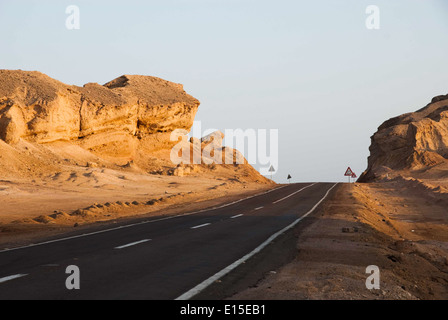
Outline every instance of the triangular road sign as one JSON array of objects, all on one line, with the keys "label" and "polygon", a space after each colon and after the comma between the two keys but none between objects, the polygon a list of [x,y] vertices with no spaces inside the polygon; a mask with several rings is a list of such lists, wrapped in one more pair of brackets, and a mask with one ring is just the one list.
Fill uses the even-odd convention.
[{"label": "triangular road sign", "polygon": [[292,178],[290,174],[289,173],[287,178],[288,180]]},{"label": "triangular road sign", "polygon": [[271,165],[268,171],[271,172],[275,172],[275,170],[273,166]]},{"label": "triangular road sign", "polygon": [[351,169],[349,166],[344,175],[345,176],[347,176],[351,177],[354,173]]}]

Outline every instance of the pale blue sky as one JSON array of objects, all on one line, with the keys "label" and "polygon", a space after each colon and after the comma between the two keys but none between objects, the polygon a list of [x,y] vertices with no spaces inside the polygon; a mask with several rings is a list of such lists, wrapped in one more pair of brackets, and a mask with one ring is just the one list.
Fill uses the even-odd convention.
[{"label": "pale blue sky", "polygon": [[[202,128],[230,129],[234,128],[279,129],[280,168],[275,180],[282,183],[290,173],[295,181],[346,181],[343,174],[348,165],[359,175],[366,167],[370,137],[382,122],[393,116],[416,110],[428,103],[433,96],[448,93],[448,18],[448,0],[330,0],[296,1],[212,0],[108,1],[36,1],[0,0],[0,69],[38,70],[66,83],[80,85],[89,82],[104,83],[123,74],[138,74],[151,75],[184,84],[185,89],[202,102],[196,120],[202,121]],[[372,3],[381,9],[381,30],[367,30],[365,26],[365,8]],[[67,30],[65,9],[68,5],[78,5],[81,12],[81,30]]]}]

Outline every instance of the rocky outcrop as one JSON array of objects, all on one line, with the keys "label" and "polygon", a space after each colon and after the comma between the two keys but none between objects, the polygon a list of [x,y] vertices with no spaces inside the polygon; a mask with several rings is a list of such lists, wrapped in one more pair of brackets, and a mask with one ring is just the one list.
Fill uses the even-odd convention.
[{"label": "rocky outcrop", "polygon": [[448,95],[434,97],[429,105],[415,112],[402,115],[386,121],[379,127],[377,132],[371,138],[370,155],[368,159],[368,168],[362,175],[358,181],[365,182],[372,181],[396,175],[402,172],[407,172],[411,173],[417,171],[448,164]]},{"label": "rocky outcrop", "polygon": [[216,132],[201,139],[187,138],[200,102],[186,93],[181,85],[153,77],[124,75],[103,85],[89,83],[81,87],[64,84],[41,73],[16,70],[0,70],[0,175],[14,179],[38,179],[47,177],[52,180],[67,171],[71,172],[79,167],[130,171],[143,175],[150,174],[179,176],[200,175],[235,179],[242,183],[246,181],[272,183],[257,172],[237,150],[222,146],[223,133]]},{"label": "rocky outcrop", "polygon": [[102,86],[92,82],[81,87],[66,85],[41,73],[16,70],[0,70],[0,139],[13,144],[21,138],[31,142],[46,143],[60,140],[73,141],[101,135],[109,140],[126,135],[140,139],[148,135],[164,133],[169,133],[176,129],[190,130],[200,102],[186,93],[181,85],[153,77],[124,75]]}]

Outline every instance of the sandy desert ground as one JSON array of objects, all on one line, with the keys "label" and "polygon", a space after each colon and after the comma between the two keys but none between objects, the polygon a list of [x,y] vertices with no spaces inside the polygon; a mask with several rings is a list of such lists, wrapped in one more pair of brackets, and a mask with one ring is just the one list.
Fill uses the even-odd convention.
[{"label": "sandy desert ground", "polygon": [[0,179],[0,200],[2,205],[0,217],[0,247],[13,246],[29,242],[40,238],[63,233],[79,228],[100,223],[113,223],[119,219],[136,217],[184,213],[232,201],[237,198],[255,194],[275,186],[275,184],[267,182],[262,183],[253,181],[244,177],[248,173],[242,168],[227,168],[219,166],[201,166],[200,172],[193,172],[184,176],[157,175],[144,173],[134,166],[128,166],[111,168],[103,167],[101,163],[96,163],[94,167],[86,163],[77,165],[63,162],[52,168],[27,162],[32,178],[26,177],[22,178],[12,177]]},{"label": "sandy desert ground", "polygon": [[[448,236],[447,193],[433,190],[421,183],[402,179],[388,182],[365,184],[343,184],[312,218],[311,224],[301,231],[296,230],[297,242],[297,253],[295,259],[278,270],[274,270],[256,285],[231,297],[231,299],[382,299],[390,300],[429,299],[448,299]],[[366,290],[365,282],[367,277],[366,268],[369,264],[380,267],[380,290]]]}]

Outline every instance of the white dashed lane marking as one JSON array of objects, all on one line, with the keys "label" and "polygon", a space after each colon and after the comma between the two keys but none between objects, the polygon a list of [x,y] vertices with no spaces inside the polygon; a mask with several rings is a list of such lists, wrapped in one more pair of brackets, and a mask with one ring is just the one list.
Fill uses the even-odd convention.
[{"label": "white dashed lane marking", "polygon": [[150,239],[146,239],[144,240],[143,240],[127,244],[122,246],[116,247],[114,248],[117,249],[122,249],[133,246],[143,243],[150,241],[152,240]]},{"label": "white dashed lane marking", "polygon": [[231,219],[233,219],[243,216],[243,214],[237,214],[239,215],[232,216]]},{"label": "white dashed lane marking", "polygon": [[209,225],[212,223],[207,223],[205,224],[200,225],[192,227],[190,228],[192,229],[196,229],[204,227]]}]

